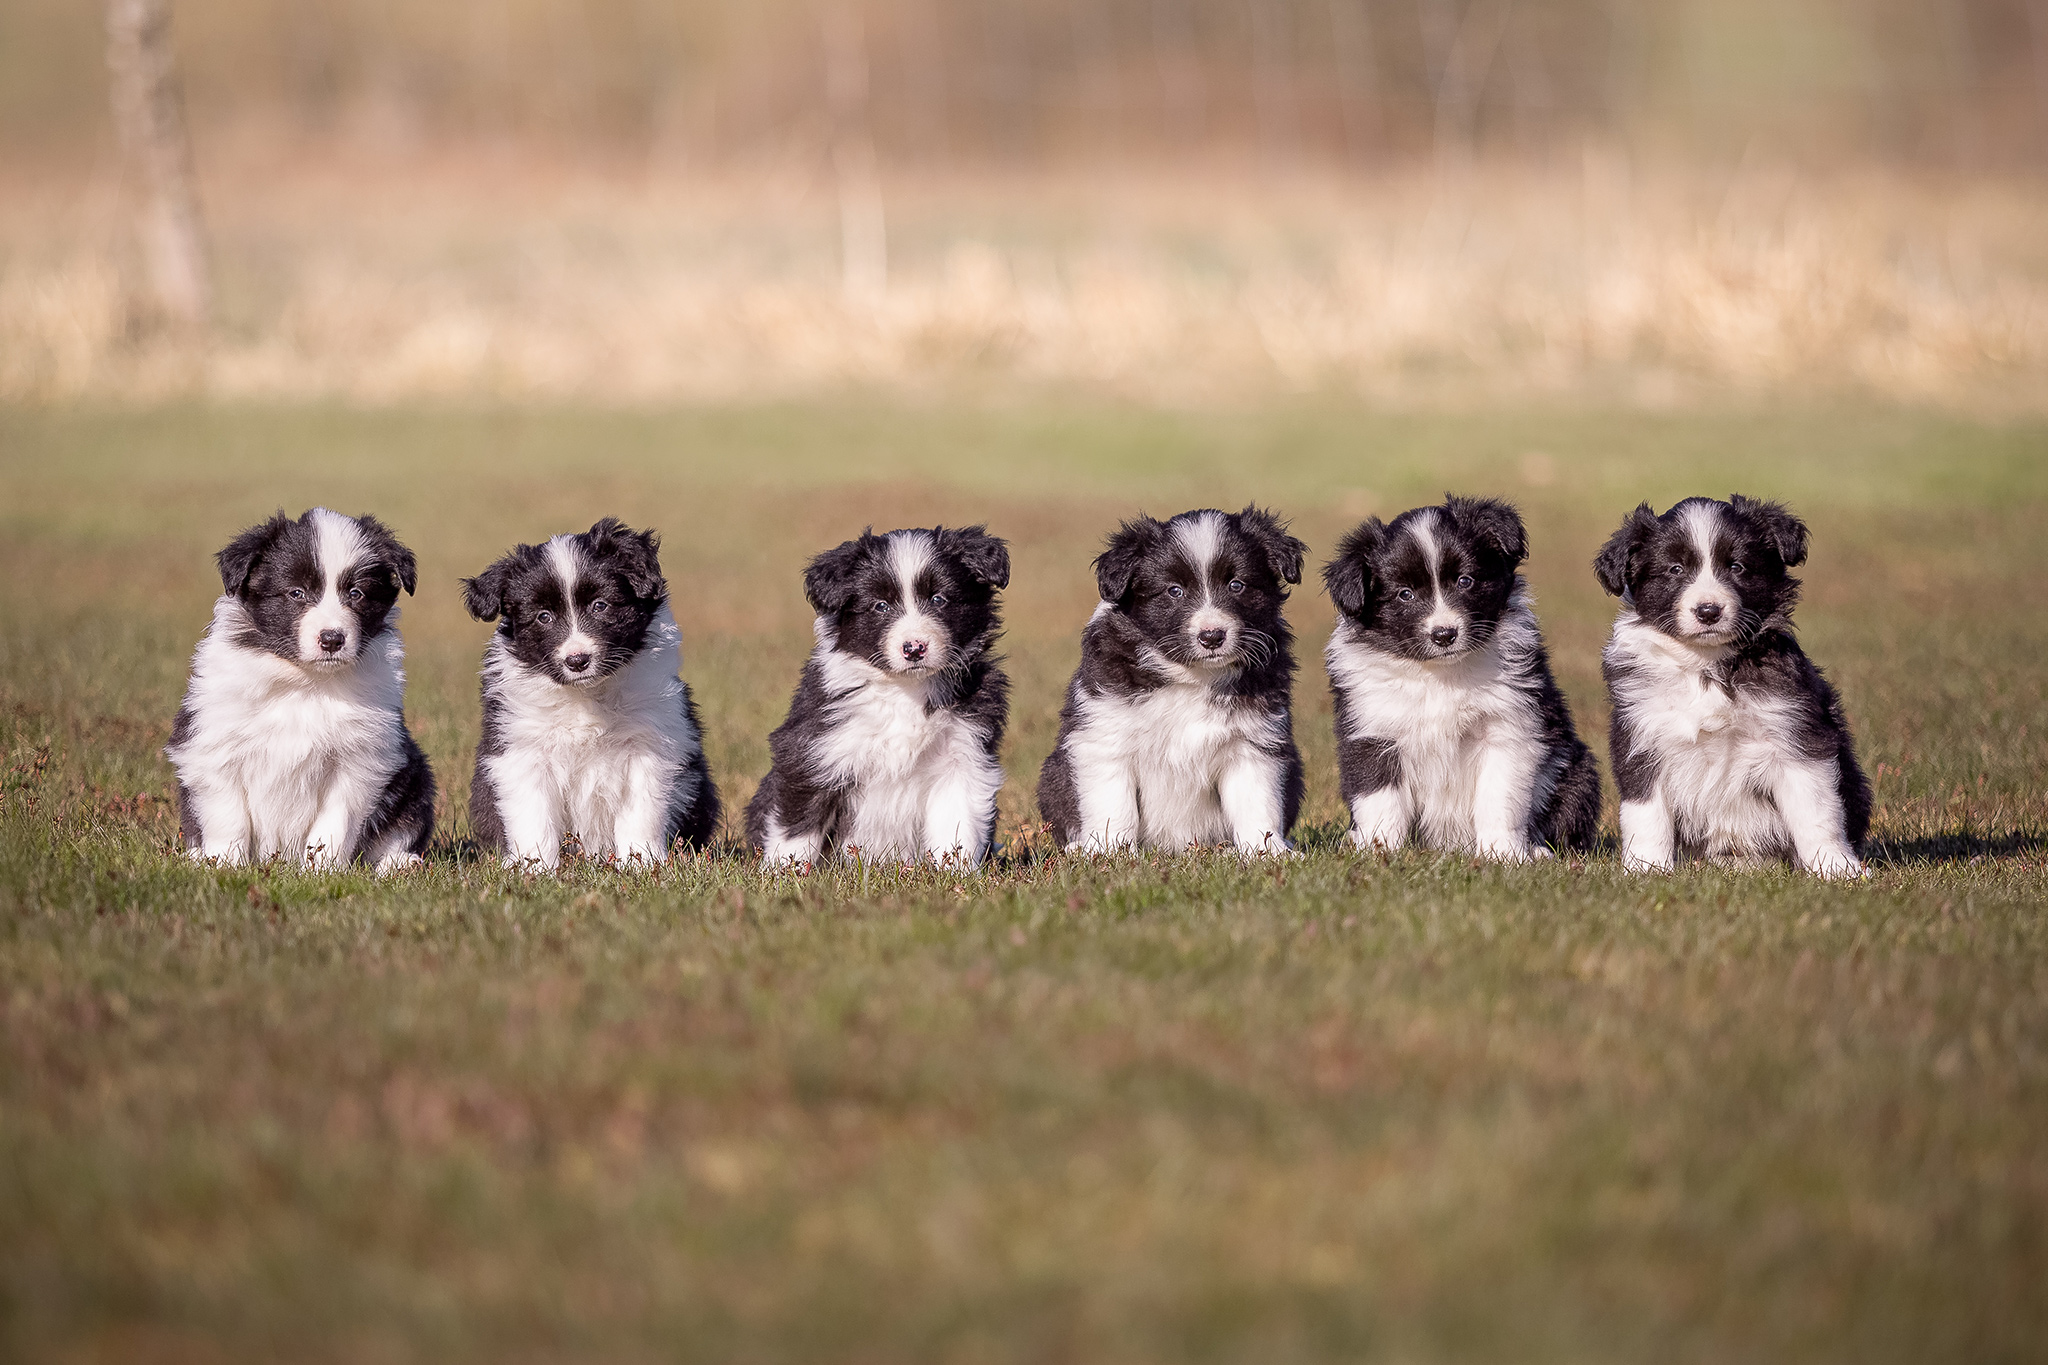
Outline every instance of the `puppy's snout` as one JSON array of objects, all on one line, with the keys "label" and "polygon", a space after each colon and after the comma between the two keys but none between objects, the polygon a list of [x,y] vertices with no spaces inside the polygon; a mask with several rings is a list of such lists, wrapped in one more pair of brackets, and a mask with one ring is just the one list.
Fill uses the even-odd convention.
[{"label": "puppy's snout", "polygon": [[1227,633],[1224,629],[1212,628],[1199,631],[1197,635],[1198,642],[1206,649],[1214,650],[1222,647],[1227,637]]},{"label": "puppy's snout", "polygon": [[340,652],[346,643],[346,633],[339,629],[328,628],[320,631],[317,637],[317,643],[324,654],[335,654]]},{"label": "puppy's snout", "polygon": [[1713,625],[1722,617],[1724,610],[1722,603],[1714,601],[1702,601],[1694,606],[1693,613],[1697,620],[1704,625]]},{"label": "puppy's snout", "polygon": [[913,663],[921,662],[929,652],[929,642],[921,639],[906,640],[901,647],[902,654],[906,661]]},{"label": "puppy's snout", "polygon": [[1457,641],[1459,634],[1458,626],[1440,625],[1431,629],[1429,637],[1432,643],[1439,648],[1448,648]]},{"label": "puppy's snout", "polygon": [[581,673],[587,670],[592,662],[592,655],[587,652],[576,652],[565,657],[563,661],[565,670],[571,673]]}]

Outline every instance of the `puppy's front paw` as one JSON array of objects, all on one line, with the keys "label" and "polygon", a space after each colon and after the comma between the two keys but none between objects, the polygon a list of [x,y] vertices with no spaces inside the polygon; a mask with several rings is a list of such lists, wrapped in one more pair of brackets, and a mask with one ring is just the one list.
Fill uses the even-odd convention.
[{"label": "puppy's front paw", "polygon": [[411,871],[424,865],[424,860],[419,854],[401,851],[388,854],[379,861],[375,869],[376,874],[381,877]]},{"label": "puppy's front paw", "polygon": [[1805,869],[1823,880],[1851,880],[1867,878],[1870,874],[1865,864],[1846,848],[1823,850],[1808,860]]}]

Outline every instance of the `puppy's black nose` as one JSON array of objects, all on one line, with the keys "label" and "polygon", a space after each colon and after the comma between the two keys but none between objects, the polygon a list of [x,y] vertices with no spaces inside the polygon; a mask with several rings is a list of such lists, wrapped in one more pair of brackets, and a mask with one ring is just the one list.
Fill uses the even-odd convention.
[{"label": "puppy's black nose", "polygon": [[1222,629],[1208,629],[1198,632],[1197,638],[1200,644],[1207,649],[1216,649],[1222,646],[1226,638],[1226,631]]},{"label": "puppy's black nose", "polygon": [[915,663],[921,661],[928,652],[929,646],[927,642],[920,640],[911,640],[903,643],[901,648],[903,656],[907,661]]},{"label": "puppy's black nose", "polygon": [[1697,604],[1693,609],[1695,617],[1703,624],[1711,625],[1718,621],[1724,612],[1721,603],[1708,601]]},{"label": "puppy's black nose", "polygon": [[317,636],[318,644],[324,653],[338,653],[346,643],[345,631],[330,628],[321,630]]},{"label": "puppy's black nose", "polygon": [[1459,633],[1458,627],[1452,626],[1437,626],[1430,631],[1430,638],[1433,644],[1440,648],[1447,648],[1457,640]]},{"label": "puppy's black nose", "polygon": [[590,666],[593,657],[588,652],[578,652],[565,657],[564,664],[566,670],[573,673],[582,672]]}]

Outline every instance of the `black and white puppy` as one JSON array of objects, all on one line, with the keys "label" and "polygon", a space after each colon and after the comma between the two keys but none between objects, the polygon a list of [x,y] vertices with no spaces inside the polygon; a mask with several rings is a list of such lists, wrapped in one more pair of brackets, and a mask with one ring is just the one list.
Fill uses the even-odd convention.
[{"label": "black and white puppy", "polygon": [[658,558],[658,537],[606,517],[581,534],[559,534],[541,545],[521,544],[464,584],[466,606],[476,619],[500,621],[482,666],[483,722],[470,803],[471,828],[480,843],[512,865],[558,866],[566,835],[588,856],[649,865],[666,859],[676,840],[693,849],[707,845],[716,830],[721,805],[703,753],[700,724],[689,689],[679,678],[680,639]]},{"label": "black and white puppy", "polygon": [[1124,523],[1094,564],[1101,600],[1083,633],[1081,663],[1068,688],[1056,748],[1042,768],[1037,793],[1039,809],[1062,845],[1096,853],[1139,846],[1170,851],[1225,843],[1245,852],[1285,852],[1305,784],[1291,722],[1292,637],[1282,614],[1289,584],[1299,583],[1306,549],[1271,512],[1249,506],[1239,513],[1195,509],[1163,522],[1144,516]]},{"label": "black and white puppy", "polygon": [[293,521],[281,512],[238,536],[216,556],[224,590],[193,659],[188,688],[165,752],[178,774],[181,835],[192,857],[235,864],[277,857],[325,869],[361,860],[382,873],[418,864],[433,832],[434,781],[426,758],[407,729],[403,714],[404,672],[396,598],[416,587],[415,557],[377,520],[314,508]]},{"label": "black and white puppy", "polygon": [[804,864],[856,850],[861,859],[977,865],[989,851],[1002,772],[997,753],[1007,722],[1008,681],[991,649],[1001,631],[997,592],[1008,585],[1010,566],[1006,543],[977,527],[867,531],[810,561],[803,582],[815,615],[815,647],[800,676],[787,717],[769,738],[773,765],[747,808],[747,840],[770,864]]},{"label": "black and white puppy", "polygon": [[1568,703],[1555,683],[1526,582],[1518,571],[1527,554],[1525,527],[1516,509],[1501,501],[1452,496],[1439,506],[1412,509],[1384,525],[1375,517],[1350,532],[1323,573],[1340,617],[1325,654],[1333,692],[1342,796],[1352,815],[1351,839],[1359,847],[1399,848],[1413,836],[1429,847],[1515,862],[1592,845],[1599,817],[1600,785],[1596,760],[1575,731]]},{"label": "black and white puppy", "polygon": [[1611,751],[1621,798],[1622,857],[1632,870],[1668,870],[1681,850],[1732,863],[1787,855],[1805,870],[1830,878],[1862,875],[1857,850],[1868,829],[1872,800],[1837,693],[1795,641],[1790,620],[1800,584],[1786,572],[1807,558],[1808,528],[1781,505],[1735,495],[1727,502],[1701,497],[1685,499],[1660,517],[1644,503],[1623,524],[1594,561],[1600,582],[1623,603],[1602,659],[1612,707]]}]

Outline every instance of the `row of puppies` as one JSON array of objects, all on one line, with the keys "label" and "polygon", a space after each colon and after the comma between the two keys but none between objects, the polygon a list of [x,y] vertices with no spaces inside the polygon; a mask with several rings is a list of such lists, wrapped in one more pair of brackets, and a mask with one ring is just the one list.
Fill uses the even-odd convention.
[{"label": "row of puppies", "polygon": [[[1856,875],[1871,802],[1836,695],[1790,632],[1807,528],[1781,506],[1738,497],[1635,510],[1598,556],[1595,572],[1623,606],[1604,654],[1626,863],[1667,869],[1682,852],[1732,861],[1785,855],[1820,876]],[[1554,681],[1520,567],[1528,552],[1522,519],[1503,502],[1455,497],[1353,530],[1323,573],[1340,618],[1325,655],[1335,699],[1342,790],[1359,847],[1421,843],[1515,862],[1593,843],[1601,795],[1597,767]],[[1283,605],[1308,552],[1270,512],[1249,508],[1125,522],[1095,562],[1099,593],[1037,797],[1058,841],[1076,851],[1228,844],[1247,852],[1285,852],[1305,786],[1290,713],[1294,660]],[[418,861],[432,833],[433,776],[404,725],[396,597],[415,588],[414,557],[376,520],[317,509],[245,531],[218,556],[224,586],[167,751],[180,775],[181,829],[195,857],[237,861],[283,855],[325,866],[359,859],[385,871]],[[858,849],[862,857],[978,863],[990,849],[1009,685],[994,654],[1008,548],[979,527],[867,533],[812,560],[804,577],[817,637],[745,822],[749,844],[770,862],[806,864]],[[499,623],[482,665],[484,722],[470,804],[476,837],[509,861],[554,866],[569,836],[589,855],[650,862],[709,841],[720,815],[653,536],[606,518],[584,533],[518,547],[463,585],[470,613]]]}]

